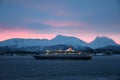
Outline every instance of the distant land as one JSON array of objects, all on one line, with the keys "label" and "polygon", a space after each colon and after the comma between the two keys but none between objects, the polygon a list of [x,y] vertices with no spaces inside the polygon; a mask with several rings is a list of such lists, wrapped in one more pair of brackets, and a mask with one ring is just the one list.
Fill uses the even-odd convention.
[{"label": "distant land", "polygon": [[46,39],[29,39],[15,38],[10,39],[3,41],[0,42],[0,46],[14,45],[18,45],[19,47],[28,46],[47,46],[58,45],[62,44],[67,45],[71,45],[75,47],[78,46],[86,46],[91,48],[95,48],[94,49],[96,48],[103,47],[110,45],[120,45],[118,44],[113,40],[109,38],[104,36],[102,37],[96,37],[95,40],[91,41],[93,42],[87,43],[86,42],[81,40],[81,39],[71,36],[69,36],[57,35],[56,37],[50,40]]},{"label": "distant land", "polygon": [[109,54],[113,53],[117,54],[120,53],[120,44],[118,44],[113,40],[109,38],[104,36],[102,37],[96,37],[92,42],[88,43],[87,43],[84,41],[78,38],[71,36],[57,35],[56,37],[50,40],[46,39],[30,39],[14,38],[3,41],[0,42],[0,53],[2,54],[15,53],[19,54],[23,53],[27,54],[25,53],[40,53],[42,50],[42,52],[48,50],[46,49],[51,49],[49,50],[54,51],[60,49],[65,50],[69,48],[70,47],[72,47],[74,50],[79,51],[84,51],[90,53],[111,53]]},{"label": "distant land", "polygon": [[70,45],[76,47],[80,46],[89,47],[94,49],[107,46],[112,45],[120,45],[118,44],[113,40],[109,38],[104,36],[100,37],[96,37],[92,42],[88,43],[78,38],[71,36],[57,35],[56,37],[50,40],[46,39],[28,39],[18,38],[14,38],[3,41],[0,42],[0,46],[6,46],[10,45],[8,46],[13,45],[11,46],[16,45],[20,47],[24,47],[27,46],[25,47],[32,46],[41,46],[43,47],[48,46],[59,45],[63,44],[61,45]]}]

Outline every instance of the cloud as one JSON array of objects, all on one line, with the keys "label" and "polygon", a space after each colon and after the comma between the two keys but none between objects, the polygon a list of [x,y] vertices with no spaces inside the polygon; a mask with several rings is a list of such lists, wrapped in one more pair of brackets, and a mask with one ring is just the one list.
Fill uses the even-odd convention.
[{"label": "cloud", "polygon": [[[93,39],[97,36],[108,36],[113,39],[118,43],[120,43],[120,39],[119,34],[114,34],[116,33],[112,34],[114,33],[110,34],[100,33],[92,31],[92,32],[88,30],[88,31],[81,30],[77,29],[78,30],[68,29],[53,29],[55,30],[51,29],[54,31],[48,30],[49,31],[44,31],[44,33],[40,31],[41,32],[37,32],[33,30],[24,28],[19,26],[20,27],[15,27],[7,29],[2,25],[2,28],[0,25],[0,31],[1,33],[0,34],[1,37],[0,38],[1,41],[4,40],[12,38],[37,38],[42,39],[44,38],[51,39],[57,35],[60,34],[64,35],[73,36],[77,37],[87,42],[89,42],[93,40],[95,40]],[[2,31],[3,29],[3,32],[1,32]]]},{"label": "cloud", "polygon": [[4,31],[9,29],[9,27],[2,24],[0,24],[0,33],[3,33]]},{"label": "cloud", "polygon": [[88,24],[81,22],[76,21],[72,21],[66,20],[67,21],[63,20],[59,21],[55,20],[40,20],[35,19],[31,20],[26,20],[26,22],[33,23],[37,23],[46,25],[52,27],[60,28],[61,27],[82,27],[86,25],[88,25]]},{"label": "cloud", "polygon": [[26,29],[24,27],[20,26],[9,26],[2,24],[0,24],[0,32],[4,32],[8,30],[17,30]]},{"label": "cloud", "polygon": [[54,27],[80,27],[84,25],[83,23],[71,21],[42,21],[41,23]]},{"label": "cloud", "polygon": [[10,30],[6,30],[2,33],[0,33],[0,37],[1,35],[0,40],[1,41],[12,38],[30,38],[41,39],[45,38],[50,39],[54,37],[56,35],[54,34],[49,33],[49,36],[48,33],[39,33],[41,32],[37,33],[35,32],[30,30],[20,29],[8,29]]}]

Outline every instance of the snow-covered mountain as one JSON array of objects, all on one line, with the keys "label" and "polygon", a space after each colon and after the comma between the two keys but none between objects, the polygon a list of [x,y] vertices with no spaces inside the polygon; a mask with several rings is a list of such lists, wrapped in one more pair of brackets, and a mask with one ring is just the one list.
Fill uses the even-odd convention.
[{"label": "snow-covered mountain", "polygon": [[36,46],[43,46],[49,43],[47,42],[50,40],[44,39],[26,39],[16,38],[12,38],[14,39],[10,39],[0,42],[0,46],[10,46],[23,47]]},{"label": "snow-covered mountain", "polygon": [[111,39],[104,36],[102,37],[96,37],[95,40],[93,40],[90,44],[89,42],[88,46],[94,49],[107,46],[110,45],[118,45],[115,41]]},{"label": "snow-covered mountain", "polygon": [[59,35],[57,36],[54,38],[50,40],[44,39],[25,39],[17,38],[11,39],[4,41],[0,42],[0,46],[6,46],[10,45],[8,46],[14,45],[18,47],[22,47],[37,46],[49,46],[62,44],[69,45],[75,46],[74,47],[82,45],[80,46],[86,46],[87,44],[87,43],[75,37],[72,37]]},{"label": "snow-covered mountain", "polygon": [[43,47],[47,46],[62,45],[66,45],[70,46],[69,45],[74,47],[77,48],[81,46],[81,50],[83,46],[85,49],[85,47],[89,47],[94,49],[107,46],[110,45],[117,45],[112,39],[105,37],[96,37],[96,39],[90,43],[87,43],[83,41],[78,38],[70,36],[57,35],[56,37],[50,40],[46,39],[26,39],[16,38],[10,39],[3,41],[0,42],[0,46],[14,46],[19,48],[21,47],[25,47],[38,46]]},{"label": "snow-covered mountain", "polygon": [[83,46],[87,46],[87,43],[83,41],[78,38],[70,36],[67,36],[59,35],[54,38],[50,40],[50,45],[57,45],[62,44],[71,45],[75,47],[80,46],[80,45]]}]

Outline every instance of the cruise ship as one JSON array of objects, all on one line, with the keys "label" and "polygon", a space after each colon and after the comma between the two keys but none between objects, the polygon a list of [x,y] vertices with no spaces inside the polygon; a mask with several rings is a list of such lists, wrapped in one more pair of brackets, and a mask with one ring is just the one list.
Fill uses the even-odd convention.
[{"label": "cruise ship", "polygon": [[72,48],[68,48],[68,49],[64,51],[62,50],[53,51],[47,50],[46,51],[44,54],[34,55],[33,57],[38,60],[88,60],[92,59],[92,55],[84,52],[75,52]]}]

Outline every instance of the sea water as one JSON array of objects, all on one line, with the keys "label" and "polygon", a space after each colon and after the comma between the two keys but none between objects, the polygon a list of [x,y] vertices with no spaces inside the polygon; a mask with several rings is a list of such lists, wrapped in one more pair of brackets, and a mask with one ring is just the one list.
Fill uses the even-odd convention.
[{"label": "sea water", "polygon": [[120,56],[116,56],[118,55],[114,56],[95,56],[91,59],[93,60],[36,60],[31,56],[0,56],[0,80],[120,80]]}]

